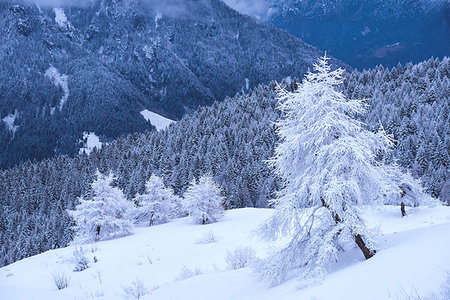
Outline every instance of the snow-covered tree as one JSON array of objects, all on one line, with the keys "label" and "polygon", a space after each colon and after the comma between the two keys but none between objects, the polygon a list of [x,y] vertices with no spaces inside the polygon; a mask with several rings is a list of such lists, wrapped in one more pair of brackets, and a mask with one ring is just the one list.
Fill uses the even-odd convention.
[{"label": "snow-covered tree", "polygon": [[269,280],[273,285],[279,283],[294,270],[303,270],[308,277],[324,274],[330,262],[336,261],[338,251],[358,245],[367,260],[376,253],[372,234],[366,228],[361,212],[363,207],[381,201],[383,195],[397,188],[387,179],[385,168],[376,160],[377,154],[388,149],[391,143],[384,131],[373,133],[365,129],[365,124],[355,119],[356,116],[365,112],[365,103],[361,100],[347,100],[338,88],[343,82],[343,69],[332,70],[325,55],[314,66],[315,72],[308,72],[299,88],[293,92],[280,92],[279,107],[283,115],[277,123],[277,131],[280,141],[275,150],[275,155],[270,161],[276,173],[283,180],[284,185],[274,202],[276,210],[271,220],[262,227],[264,237],[292,236],[290,242],[279,252],[260,262],[259,269],[263,278]]},{"label": "snow-covered tree", "polygon": [[150,226],[167,222],[173,217],[177,216],[176,208],[178,203],[180,203],[179,197],[175,196],[172,189],[165,187],[162,178],[156,175],[151,175],[150,179],[146,182],[144,194],[138,194],[135,198],[135,203],[137,206],[134,210],[134,219],[137,224],[145,224]]},{"label": "snow-covered tree", "polygon": [[395,190],[390,194],[385,194],[384,204],[393,205],[400,205],[402,217],[406,216],[406,206],[415,207],[422,205],[430,206],[435,205],[439,203],[439,201],[428,194],[424,193],[423,188],[419,179],[415,179],[410,173],[403,173],[396,164],[386,167],[386,173],[390,180],[396,184],[400,188]]},{"label": "snow-covered tree", "polygon": [[80,198],[79,203],[74,210],[69,212],[76,224],[74,228],[76,236],[76,240],[80,242],[89,242],[109,239],[127,235],[132,233],[132,225],[128,217],[128,211],[132,208],[132,204],[126,200],[122,191],[118,188],[111,185],[115,177],[111,174],[106,176],[97,171],[97,179],[92,183],[91,192],[91,199]]},{"label": "snow-covered tree", "polygon": [[187,212],[194,223],[207,224],[215,222],[222,217],[224,213],[224,209],[222,205],[224,199],[221,195],[221,189],[219,185],[215,183],[211,176],[202,176],[197,183],[193,182],[186,191],[184,198]]}]

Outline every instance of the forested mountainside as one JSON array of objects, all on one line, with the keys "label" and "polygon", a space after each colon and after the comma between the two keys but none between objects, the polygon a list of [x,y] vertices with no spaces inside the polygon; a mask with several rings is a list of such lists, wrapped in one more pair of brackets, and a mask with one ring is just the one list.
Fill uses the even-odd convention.
[{"label": "forested mountainside", "polygon": [[271,28],[235,11],[219,0],[181,0],[159,1],[133,0],[96,0],[92,1],[80,1],[79,5],[53,8],[27,4],[32,1],[0,1],[0,120],[0,160],[0,168],[8,168],[28,159],[41,159],[63,154],[71,156],[78,152],[83,132],[94,132],[106,142],[124,134],[149,130],[152,126],[138,113],[147,108],[175,120],[202,105],[207,105],[242,91],[247,91],[258,84],[282,79],[287,76],[302,76],[320,55],[320,51],[279,29]]},{"label": "forested mountainside", "polygon": [[[277,109],[277,83],[265,86],[261,85],[247,94],[239,94],[220,103],[216,102],[211,106],[202,108],[161,132],[152,131],[124,136],[100,150],[71,158],[61,156],[36,163],[27,162],[13,168],[0,172],[0,265],[8,264],[22,258],[55,248],[67,245],[72,239],[71,220],[65,210],[73,209],[78,197],[86,193],[97,169],[105,173],[113,171],[117,178],[116,183],[130,200],[138,192],[143,192],[146,181],[152,173],[162,176],[166,185],[172,187],[181,196],[191,180],[209,172],[224,189],[227,208],[248,207],[265,207],[268,201],[279,188],[279,183],[265,162],[272,155],[277,139],[272,123],[281,115]],[[395,149],[387,161],[397,161],[405,170],[410,170],[415,177],[422,178],[426,190],[443,201],[449,201],[450,187],[449,173],[450,125],[449,114],[450,60],[446,58],[440,61],[431,59],[416,65],[409,64],[391,69],[378,68],[368,71],[347,73],[343,89],[348,98],[363,97],[368,99],[368,113],[361,119],[367,123],[370,129],[377,130],[381,122],[387,132],[393,134],[397,141]],[[291,90],[296,86],[296,80],[288,80],[280,84]]]},{"label": "forested mountainside", "polygon": [[430,58],[448,56],[450,52],[450,1],[446,0],[283,0],[268,0],[269,16],[267,23],[285,30],[338,58],[358,69],[370,68],[380,64],[386,67],[394,67],[399,62],[404,63],[411,62],[416,63]]}]

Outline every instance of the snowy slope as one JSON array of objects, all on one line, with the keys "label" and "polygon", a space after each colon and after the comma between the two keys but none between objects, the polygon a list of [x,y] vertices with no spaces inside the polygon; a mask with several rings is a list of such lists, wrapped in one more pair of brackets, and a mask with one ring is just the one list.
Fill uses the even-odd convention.
[{"label": "snowy slope", "polygon": [[176,122],[172,120],[164,117],[158,114],[145,109],[139,113],[146,119],[144,120],[150,121],[151,124],[156,127],[158,131],[168,128],[167,127],[171,124]]},{"label": "snowy slope", "polygon": [[[224,219],[217,223],[204,226],[191,224],[187,219],[180,219],[167,224],[146,228],[138,228],[132,236],[82,246],[91,260],[90,268],[81,272],[72,272],[75,265],[73,258],[74,246],[51,251],[18,262],[0,269],[0,294],[2,299],[84,299],[88,298],[111,299],[125,299],[125,288],[131,286],[133,281],[141,281],[149,292],[143,299],[313,299],[354,300],[407,299],[415,295],[425,296],[431,293],[438,293],[450,274],[450,239],[446,238],[450,229],[450,208],[438,206],[434,208],[422,208],[410,209],[406,218],[400,218],[398,207],[385,207],[369,211],[367,217],[369,224],[383,233],[380,239],[380,250],[374,258],[365,261],[357,250],[345,253],[322,284],[303,289],[298,288],[299,282],[295,278],[271,289],[258,279],[250,268],[229,271],[226,262],[227,250],[232,250],[239,246],[248,246],[254,248],[257,256],[262,257],[268,252],[268,245],[255,238],[254,229],[272,214],[271,209],[243,209],[228,211]],[[71,279],[68,288],[57,291],[51,275],[56,272],[65,272]],[[197,242],[209,232],[213,232],[218,242],[204,244]],[[94,256],[99,260],[96,264],[92,262]]]},{"label": "snowy slope", "polygon": [[99,150],[101,149],[103,145],[100,141],[100,138],[94,133],[96,132],[84,132],[83,135],[83,147],[79,149],[79,154],[82,154],[84,151],[86,154],[90,154],[93,149],[96,148]]}]

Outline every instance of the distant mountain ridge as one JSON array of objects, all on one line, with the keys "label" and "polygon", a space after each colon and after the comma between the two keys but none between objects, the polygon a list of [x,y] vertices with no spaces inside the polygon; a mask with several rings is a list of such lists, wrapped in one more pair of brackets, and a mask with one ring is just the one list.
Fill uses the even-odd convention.
[{"label": "distant mountain ridge", "polygon": [[[150,125],[138,112],[148,109],[177,120],[185,113],[239,92],[248,90],[256,85],[289,76],[302,76],[322,52],[283,31],[268,27],[231,9],[220,0],[172,0],[164,2],[137,0],[100,0],[89,2],[86,6],[43,7],[21,4],[12,1],[0,2],[0,82],[0,119],[15,116],[13,124],[0,123],[0,168],[10,167],[26,159],[41,159],[57,154],[75,154],[83,132],[94,132],[103,138],[112,139],[124,134],[151,129]],[[9,129],[15,125],[15,132]]]},{"label": "distant mountain ridge", "polygon": [[388,67],[396,66],[398,62],[403,63],[411,62],[416,63],[434,57],[441,57],[450,55],[450,0],[268,0],[269,16],[268,24],[284,29],[305,41],[329,53],[352,66],[360,69],[374,67],[379,64]]}]

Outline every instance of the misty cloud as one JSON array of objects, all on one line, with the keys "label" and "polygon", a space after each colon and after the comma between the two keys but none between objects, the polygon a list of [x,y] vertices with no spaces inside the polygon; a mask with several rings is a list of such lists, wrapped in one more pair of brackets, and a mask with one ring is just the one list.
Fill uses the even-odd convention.
[{"label": "misty cloud", "polygon": [[[145,4],[149,9],[162,14],[162,15],[170,17],[186,17],[187,12],[188,10],[187,6],[188,2],[184,0],[124,0],[121,2],[117,0],[117,5],[122,5],[126,7],[131,3],[136,3]],[[74,7],[85,7],[90,5],[101,0],[18,0],[14,1],[8,0],[0,0],[0,2],[4,2],[13,3],[13,2],[20,3],[28,5],[36,5],[40,7],[48,7],[52,8],[59,7],[65,7],[69,6]]]},{"label": "misty cloud", "polygon": [[[186,7],[190,5],[189,1],[181,0],[127,0],[131,2],[141,2],[148,4],[150,9],[157,11],[166,16],[173,17],[186,17],[186,12],[190,10]],[[227,4],[234,9],[244,14],[259,18],[267,18],[268,0],[222,0]],[[42,7],[66,7],[64,6],[81,7],[88,6],[93,3],[100,0],[18,0],[14,1],[8,0],[0,0],[0,2],[14,2],[35,5]],[[206,4],[209,1],[205,1]]]},{"label": "misty cloud", "polygon": [[29,4],[34,4],[40,7],[56,7],[71,6],[75,6],[80,7],[88,5],[95,1],[96,0],[20,0],[16,1],[0,0],[0,2],[6,2],[13,3],[13,2]]},{"label": "misty cloud", "polygon": [[234,9],[244,14],[256,17],[263,18],[267,16],[267,12],[268,6],[267,0],[224,0],[224,2]]}]

